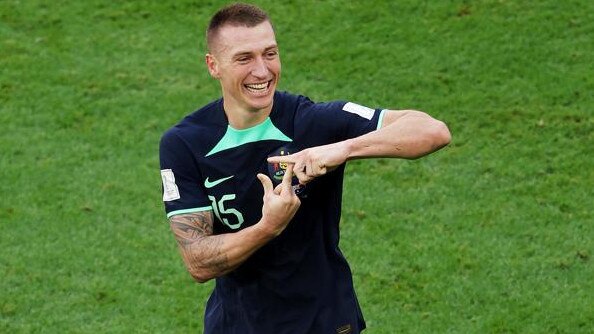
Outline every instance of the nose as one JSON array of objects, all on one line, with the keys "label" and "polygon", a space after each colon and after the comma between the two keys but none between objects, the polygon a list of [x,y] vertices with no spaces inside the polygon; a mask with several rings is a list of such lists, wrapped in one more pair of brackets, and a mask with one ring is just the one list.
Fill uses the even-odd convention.
[{"label": "nose", "polygon": [[262,78],[266,77],[268,73],[268,69],[267,65],[265,61],[262,57],[257,57],[251,72],[253,76],[260,78]]}]

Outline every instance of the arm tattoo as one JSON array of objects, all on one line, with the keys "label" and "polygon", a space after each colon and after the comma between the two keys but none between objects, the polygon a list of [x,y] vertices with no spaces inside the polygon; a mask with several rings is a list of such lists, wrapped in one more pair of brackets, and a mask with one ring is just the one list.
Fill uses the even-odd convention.
[{"label": "arm tattoo", "polygon": [[171,217],[170,221],[173,232],[174,231],[178,244],[183,247],[189,246],[198,239],[207,236],[212,235],[213,231],[213,225],[212,214],[209,210],[204,212],[200,212],[175,216]]},{"label": "arm tattoo", "polygon": [[196,213],[178,215],[170,217],[170,225],[179,246],[185,263],[191,273],[204,269],[220,273],[226,272],[229,268],[228,260],[226,255],[223,251],[223,244],[222,239],[213,235],[213,216],[211,211],[196,212]]}]

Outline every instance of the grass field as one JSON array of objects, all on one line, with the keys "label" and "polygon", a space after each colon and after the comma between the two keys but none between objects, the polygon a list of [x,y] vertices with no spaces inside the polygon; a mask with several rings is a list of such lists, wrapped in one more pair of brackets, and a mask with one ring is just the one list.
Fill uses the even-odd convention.
[{"label": "grass field", "polygon": [[[275,22],[283,63],[281,89],[308,95],[318,101],[345,99],[371,106],[422,109],[449,124],[454,140],[449,147],[420,161],[372,160],[348,163],[340,245],[349,260],[370,333],[594,333],[594,92],[594,2],[577,0],[387,1],[306,1],[259,1]],[[0,333],[168,333],[201,332],[202,311],[213,284],[195,285],[185,270],[163,213],[157,151],[160,134],[186,114],[219,96],[219,85],[208,77],[203,61],[203,32],[210,15],[224,3],[217,1],[68,1],[2,0],[0,4]]]}]

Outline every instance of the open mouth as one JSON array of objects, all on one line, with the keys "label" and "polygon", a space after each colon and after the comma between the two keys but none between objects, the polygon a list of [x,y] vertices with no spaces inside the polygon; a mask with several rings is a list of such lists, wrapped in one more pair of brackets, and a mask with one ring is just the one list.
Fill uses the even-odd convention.
[{"label": "open mouth", "polygon": [[261,83],[245,84],[244,85],[245,88],[250,92],[254,94],[261,95],[267,93],[268,90],[271,85],[272,81],[273,80],[269,80],[269,81]]}]

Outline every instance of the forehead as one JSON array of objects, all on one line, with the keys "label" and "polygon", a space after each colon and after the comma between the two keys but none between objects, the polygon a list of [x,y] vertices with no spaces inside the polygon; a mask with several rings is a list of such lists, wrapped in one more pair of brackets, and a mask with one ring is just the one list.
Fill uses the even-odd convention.
[{"label": "forehead", "polygon": [[219,29],[215,42],[215,48],[217,53],[226,56],[231,56],[238,53],[251,52],[258,52],[263,50],[272,46],[276,46],[276,41],[274,31],[270,23],[267,21],[253,27],[237,26],[226,25]]}]

